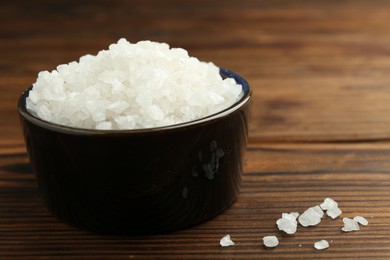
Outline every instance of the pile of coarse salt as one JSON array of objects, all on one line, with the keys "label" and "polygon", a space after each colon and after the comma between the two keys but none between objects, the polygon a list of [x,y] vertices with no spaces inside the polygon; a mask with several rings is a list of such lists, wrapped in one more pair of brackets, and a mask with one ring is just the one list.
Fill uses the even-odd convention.
[{"label": "pile of coarse salt", "polygon": [[143,41],[133,44],[124,39],[120,39],[116,44],[110,45],[108,50],[102,50],[96,56],[86,55],[80,58],[78,62],[61,65],[51,72],[46,71],[40,72],[26,101],[28,111],[36,115],[43,120],[72,127],[94,129],[104,129],[108,130],[149,128],[177,124],[202,118],[226,109],[237,101],[242,96],[242,86],[238,84],[231,78],[223,79],[219,73],[219,68],[212,63],[201,62],[196,58],[189,56],[186,50],[179,48],[170,48],[168,44],[148,41]]}]

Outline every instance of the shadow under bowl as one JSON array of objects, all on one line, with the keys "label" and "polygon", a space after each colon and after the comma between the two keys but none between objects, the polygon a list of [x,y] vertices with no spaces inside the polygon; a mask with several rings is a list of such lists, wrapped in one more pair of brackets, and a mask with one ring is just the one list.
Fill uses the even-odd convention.
[{"label": "shadow under bowl", "polygon": [[74,128],[43,121],[27,111],[26,102],[30,88],[21,95],[18,104],[20,119],[31,164],[38,183],[38,187],[50,212],[63,222],[82,229],[104,234],[145,234],[167,232],[195,225],[216,216],[231,204],[239,192],[242,170],[244,153],[246,149],[251,93],[248,83],[240,76],[230,71],[221,68],[220,72],[223,78],[230,77],[242,86],[244,94],[241,99],[227,109],[218,113],[195,121],[163,127],[134,130],[98,130]]}]

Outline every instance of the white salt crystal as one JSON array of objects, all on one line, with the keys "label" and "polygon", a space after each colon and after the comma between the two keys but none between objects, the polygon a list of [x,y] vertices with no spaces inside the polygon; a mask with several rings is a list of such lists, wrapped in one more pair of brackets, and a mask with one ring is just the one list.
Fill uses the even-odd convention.
[{"label": "white salt crystal", "polygon": [[114,119],[117,124],[120,125],[124,126],[125,128],[130,129],[135,128],[136,124],[136,118],[131,116],[119,116]]},{"label": "white salt crystal", "polygon": [[300,215],[298,219],[300,224],[305,227],[309,226],[313,226],[318,224],[321,222],[321,218],[322,218],[324,214],[322,210],[319,206],[315,206],[309,208],[303,213]]},{"label": "white salt crystal", "polygon": [[112,123],[110,122],[104,121],[106,122],[101,122],[97,123],[96,129],[105,130],[111,130],[112,128]]},{"label": "white salt crystal", "polygon": [[293,212],[289,213],[282,213],[282,218],[283,218],[290,220],[296,220],[296,219],[299,215],[299,213],[297,212]]},{"label": "white salt crystal", "polygon": [[228,235],[224,236],[222,239],[221,237],[220,244],[223,247],[227,247],[235,245],[235,244],[231,239],[230,235]]},{"label": "white salt crystal", "polygon": [[51,112],[47,106],[48,105],[42,104],[41,104],[36,107],[37,111],[37,115],[41,118],[47,121],[48,121],[52,120],[53,116]]},{"label": "white salt crystal", "polygon": [[39,101],[40,97],[38,96],[37,92],[31,92],[30,90],[29,95],[29,101],[33,103],[34,104],[35,104]]},{"label": "white salt crystal", "polygon": [[299,213],[294,212],[292,213],[284,213],[282,214],[282,218],[278,219],[276,222],[277,225],[279,230],[283,231],[288,234],[293,234],[296,232],[297,228],[297,223],[296,218],[298,217]]},{"label": "white salt crystal", "polygon": [[341,209],[337,207],[333,207],[333,208],[328,209],[326,212],[327,215],[333,219],[334,219],[341,215],[342,213]]},{"label": "white salt crystal", "polygon": [[279,242],[277,237],[275,236],[264,236],[263,238],[263,242],[264,246],[269,247],[274,247],[278,246]]},{"label": "white salt crystal", "polygon": [[325,198],[324,202],[321,205],[320,203],[320,207],[324,210],[326,210],[326,214],[333,219],[334,219],[342,214],[341,208],[340,210],[338,207],[338,203],[331,198]]},{"label": "white salt crystal", "polygon": [[115,113],[120,114],[124,111],[130,106],[127,102],[121,101],[116,101],[108,105],[107,109]]},{"label": "white salt crystal", "polygon": [[323,203],[320,204],[320,207],[324,210],[328,210],[332,208],[338,207],[338,203],[331,198],[325,198]]},{"label": "white salt crystal", "polygon": [[324,215],[324,213],[320,206],[317,205],[311,208],[322,218]]},{"label": "white salt crystal", "polygon": [[292,212],[290,213],[289,214],[289,215],[295,218],[295,219],[299,217],[297,216],[301,215],[297,212]]},{"label": "white salt crystal", "polygon": [[362,225],[367,226],[368,224],[368,220],[365,218],[361,216],[357,216],[352,219]]},{"label": "white salt crystal", "polygon": [[319,250],[321,250],[325,249],[329,247],[329,244],[327,240],[322,240],[318,241],[314,243],[314,247]]},{"label": "white salt crystal", "polygon": [[294,234],[296,232],[297,228],[297,223],[295,220],[294,222],[283,218],[279,219],[278,218],[277,223],[276,221],[279,230],[283,231],[288,234]]},{"label": "white salt crystal", "polygon": [[[86,55],[80,58],[78,62],[73,62],[57,66],[56,70],[40,72],[26,101],[27,110],[44,120],[73,127],[100,129],[134,129],[154,127],[181,123],[205,117],[223,110],[234,104],[242,96],[242,86],[237,84],[233,78],[222,79],[219,73],[219,68],[212,63],[202,62],[195,58],[189,56],[186,50],[178,48],[170,49],[168,44],[147,41],[143,41],[133,44],[124,39],[120,39],[116,44],[110,45],[108,50],[100,51],[96,56]],[[83,111],[82,115],[76,111]]]},{"label": "white salt crystal", "polygon": [[352,219],[345,217],[343,218],[344,226],[343,228],[342,226],[342,231],[346,232],[355,231],[359,230],[360,229],[358,223],[358,222],[353,219]]}]

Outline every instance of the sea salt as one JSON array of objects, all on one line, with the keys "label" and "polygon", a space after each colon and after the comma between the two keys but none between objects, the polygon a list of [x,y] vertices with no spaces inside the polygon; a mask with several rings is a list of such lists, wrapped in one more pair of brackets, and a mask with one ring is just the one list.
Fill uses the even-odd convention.
[{"label": "sea salt", "polygon": [[300,215],[298,219],[300,224],[305,227],[309,226],[313,226],[318,224],[321,222],[321,218],[322,218],[324,214],[322,210],[319,206],[315,206],[309,208],[303,213]]},{"label": "sea salt", "polygon": [[223,247],[227,247],[235,245],[235,244],[231,239],[230,235],[228,235],[224,236],[222,239],[221,237],[220,244]]},{"label": "sea salt", "polygon": [[202,118],[227,108],[236,102],[242,94],[242,86],[237,84],[232,78],[223,79],[219,73],[219,68],[212,63],[201,62],[196,58],[189,56],[186,50],[179,48],[170,48],[168,44],[148,41],[143,41],[133,44],[124,39],[120,39],[116,44],[110,45],[108,50],[102,50],[96,56],[90,55],[82,56],[79,61],[61,65],[51,72],[47,71],[40,72],[26,101],[26,105],[29,112],[44,120],[59,124],[73,127],[105,130],[149,128],[177,124]]},{"label": "sea salt", "polygon": [[357,221],[353,219],[345,217],[343,219],[344,226],[342,227],[342,231],[346,232],[355,231],[359,230],[360,229]]},{"label": "sea salt", "polygon": [[329,247],[329,244],[327,240],[322,240],[318,241],[314,243],[314,247],[319,250],[321,250],[325,249]]},{"label": "sea salt", "polygon": [[[300,214],[297,212],[286,213],[282,213],[282,218],[279,218],[276,222],[278,229],[287,233],[288,234],[294,234],[297,229],[297,218],[301,225],[305,227],[309,226],[313,226],[319,224],[324,215],[324,212],[333,219],[341,215],[342,213],[341,209],[338,207],[338,203],[331,198],[325,198],[323,202],[318,206],[311,207],[307,209],[304,213]],[[344,225],[341,230],[345,232],[355,231],[360,229],[359,224],[364,226],[368,225],[367,219],[361,216],[355,216],[353,219],[345,217],[343,220]],[[279,243],[277,237],[273,236],[264,236],[263,239],[263,244],[267,247],[276,247]],[[329,247],[329,242],[326,240],[321,240],[314,243],[314,247],[319,250],[325,249]],[[302,243],[297,246],[302,248]],[[334,240],[329,240],[332,242]]]},{"label": "sea salt", "polygon": [[337,207],[329,209],[326,212],[327,215],[333,219],[334,219],[341,215],[342,213],[341,209]]},{"label": "sea salt", "polygon": [[263,242],[264,246],[269,247],[274,247],[278,246],[279,242],[277,237],[275,236],[264,236],[263,238]]},{"label": "sea salt", "polygon": [[326,214],[333,219],[334,219],[341,215],[342,213],[341,209],[338,207],[338,203],[331,198],[325,198],[324,202],[321,204],[320,205],[321,208],[326,211]]},{"label": "sea salt", "polygon": [[354,220],[360,224],[366,226],[368,225],[368,220],[365,218],[361,216],[357,216],[352,219]]},{"label": "sea salt", "polygon": [[320,204],[320,207],[324,210],[328,210],[332,208],[338,207],[338,203],[331,198],[325,198],[323,203]]},{"label": "sea salt", "polygon": [[308,209],[313,209],[313,211],[317,213],[318,217],[319,215],[321,219],[324,215],[324,213],[320,206],[316,205],[318,206],[315,206]]},{"label": "sea salt", "polygon": [[291,212],[293,213],[284,213],[282,214],[282,218],[278,219],[276,222],[277,225],[279,230],[283,231],[288,234],[293,234],[296,232],[297,228],[297,223],[296,219],[299,215],[299,213],[295,212]]}]

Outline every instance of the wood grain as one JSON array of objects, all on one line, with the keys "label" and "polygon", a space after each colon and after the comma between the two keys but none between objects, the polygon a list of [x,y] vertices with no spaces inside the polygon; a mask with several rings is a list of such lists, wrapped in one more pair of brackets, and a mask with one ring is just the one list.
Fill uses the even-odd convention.
[{"label": "wood grain", "polygon": [[[57,1],[40,0],[36,1],[1,1],[0,7],[0,259],[256,259],[390,259],[390,93],[390,2],[385,0],[329,1],[279,0],[173,1],[137,0]],[[187,48],[191,55],[237,72],[245,77],[253,88],[254,99],[249,143],[241,194],[232,207],[216,218],[201,225],[174,233],[141,237],[123,237],[101,236],[70,228],[49,215],[42,203],[27,158],[16,112],[16,102],[20,93],[34,82],[39,71],[53,69],[59,64],[69,62],[87,53],[95,53],[124,36],[132,42],[146,39],[168,42],[171,46]],[[289,236],[277,232],[275,222],[282,212],[302,211],[321,202],[328,195],[338,201],[346,217],[361,215],[368,218],[370,224],[357,232],[341,233],[342,220],[324,219],[319,226],[311,228],[299,228],[295,235]],[[280,238],[280,246],[269,251],[261,245],[262,236],[274,234]],[[236,242],[234,247],[220,248],[218,239],[229,233]],[[312,244],[321,238],[331,241],[329,250],[316,251]]]},{"label": "wood grain", "polygon": [[[390,217],[390,186],[389,170],[390,144],[343,144],[341,148],[339,144],[258,144],[250,146],[248,150],[241,194],[232,207],[213,220],[189,229],[168,234],[140,237],[124,237],[100,236],[73,229],[59,222],[48,214],[36,190],[35,184],[25,153],[3,154],[0,158],[1,162],[0,203],[1,212],[0,219],[0,256],[38,259],[44,256],[62,259],[82,258],[91,259],[119,258],[134,257],[138,259],[172,259],[195,258],[218,259],[233,258],[242,259],[267,257],[271,259],[294,258],[361,258],[366,259],[390,257],[390,225],[388,221]],[[335,220],[326,217],[318,226],[310,228],[299,227],[295,235],[286,235],[278,232],[275,223],[283,212],[303,211],[310,206],[318,205],[328,195],[338,201],[344,216],[351,217],[362,215],[368,219],[370,225],[352,233],[344,233],[340,230],[343,225],[340,217]],[[277,235],[281,241],[279,247],[269,250],[260,245],[264,235]],[[230,248],[219,248],[219,238],[229,233],[237,244]],[[321,239],[327,239],[332,246],[325,251],[318,251],[313,248],[313,243]]]}]

